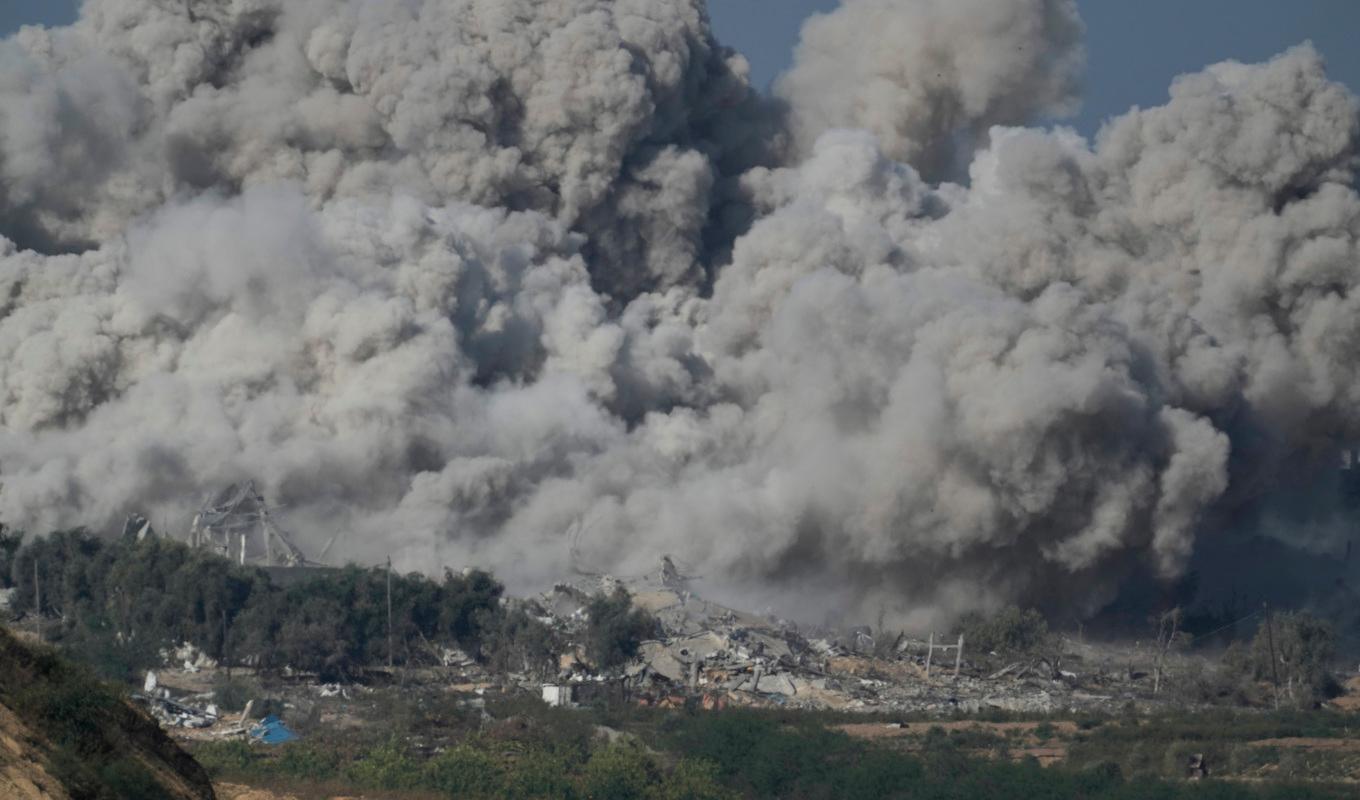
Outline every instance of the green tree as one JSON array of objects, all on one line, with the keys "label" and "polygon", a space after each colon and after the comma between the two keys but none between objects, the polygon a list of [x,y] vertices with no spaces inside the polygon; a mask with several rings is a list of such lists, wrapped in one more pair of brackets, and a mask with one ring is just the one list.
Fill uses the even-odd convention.
[{"label": "green tree", "polygon": [[12,529],[0,522],[0,588],[10,588],[14,586],[14,563],[23,540],[23,532]]},{"label": "green tree", "polygon": [[438,620],[440,630],[467,649],[474,651],[479,647],[489,618],[488,613],[498,608],[504,589],[489,573],[479,570],[472,570],[464,574],[456,574],[446,569],[443,583]]},{"label": "green tree", "polygon": [[636,654],[642,641],[657,635],[659,626],[655,618],[643,610],[634,608],[629,593],[619,586],[611,595],[598,594],[588,604],[586,610],[588,620],[585,634],[586,654],[590,661],[598,667],[606,669],[624,664]]}]

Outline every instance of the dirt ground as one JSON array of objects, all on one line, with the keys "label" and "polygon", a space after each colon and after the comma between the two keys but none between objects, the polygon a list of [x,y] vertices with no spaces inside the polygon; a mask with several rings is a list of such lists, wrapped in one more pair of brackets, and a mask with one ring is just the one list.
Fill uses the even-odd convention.
[{"label": "dirt ground", "polygon": [[1360,676],[1355,676],[1345,681],[1342,685],[1345,693],[1329,701],[1329,705],[1336,710],[1353,713],[1360,712]]},{"label": "dirt ground", "polygon": [[296,796],[277,794],[270,791],[237,784],[222,783],[214,785],[214,789],[219,800],[297,800]]},{"label": "dirt ground", "polygon": [[369,797],[347,794],[335,794],[317,790],[297,793],[252,787],[240,784],[226,783],[217,783],[214,787],[218,800],[381,800],[376,797]]}]

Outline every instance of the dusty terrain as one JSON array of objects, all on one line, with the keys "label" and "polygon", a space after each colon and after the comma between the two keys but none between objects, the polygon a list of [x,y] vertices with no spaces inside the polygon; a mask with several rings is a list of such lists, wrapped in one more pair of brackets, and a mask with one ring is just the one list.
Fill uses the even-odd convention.
[{"label": "dusty terrain", "polygon": [[[101,782],[114,774],[128,781],[149,781],[172,800],[211,800],[213,793],[204,771],[143,712],[131,706],[116,691],[99,689],[98,684],[45,650],[24,643],[0,627],[0,796],[8,800],[60,800],[71,796],[71,783],[96,776]],[[98,754],[99,763],[91,763],[91,754]],[[53,731],[63,732],[59,744]]]}]

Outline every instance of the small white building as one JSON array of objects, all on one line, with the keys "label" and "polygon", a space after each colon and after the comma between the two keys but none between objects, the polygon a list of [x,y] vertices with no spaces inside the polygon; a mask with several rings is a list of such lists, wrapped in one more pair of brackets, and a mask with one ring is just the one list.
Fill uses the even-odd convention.
[{"label": "small white building", "polygon": [[573,705],[573,687],[568,685],[550,684],[544,684],[542,688],[542,698],[544,702],[550,706],[557,707],[569,707]]}]

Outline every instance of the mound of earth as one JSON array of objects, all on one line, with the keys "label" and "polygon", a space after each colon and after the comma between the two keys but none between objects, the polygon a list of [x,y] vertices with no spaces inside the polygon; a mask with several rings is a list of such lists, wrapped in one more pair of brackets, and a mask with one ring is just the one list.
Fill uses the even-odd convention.
[{"label": "mound of earth", "polygon": [[216,800],[204,769],[168,737],[152,719],[126,701],[117,690],[95,679],[88,671],[66,661],[47,648],[30,646],[0,627],[0,797],[17,800]]}]

